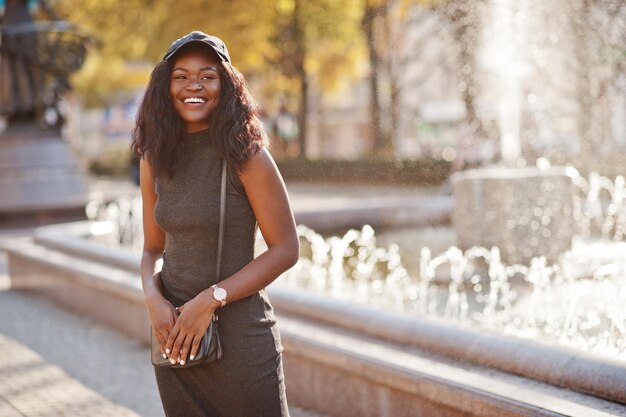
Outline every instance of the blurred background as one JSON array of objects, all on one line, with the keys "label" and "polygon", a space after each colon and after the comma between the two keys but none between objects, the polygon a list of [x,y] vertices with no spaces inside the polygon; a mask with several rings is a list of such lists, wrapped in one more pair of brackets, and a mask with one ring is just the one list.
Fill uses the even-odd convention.
[{"label": "blurred background", "polygon": [[[559,163],[571,163],[584,171],[601,168],[606,175],[617,173],[626,153],[625,5],[621,0],[488,1],[484,0],[413,1],[407,0],[326,0],[212,1],[130,0],[126,1],[72,0],[27,1],[34,19],[67,20],[92,39],[83,68],[71,76],[72,92],[64,96],[62,107],[67,121],[62,134],[93,172],[119,175],[127,172],[129,133],[133,126],[135,112],[150,72],[171,41],[194,29],[221,36],[229,47],[235,66],[244,73],[258,101],[276,159],[367,161],[443,160],[434,176],[451,169],[522,159],[533,163],[540,155]],[[306,170],[308,164],[298,164],[300,170]]]}]

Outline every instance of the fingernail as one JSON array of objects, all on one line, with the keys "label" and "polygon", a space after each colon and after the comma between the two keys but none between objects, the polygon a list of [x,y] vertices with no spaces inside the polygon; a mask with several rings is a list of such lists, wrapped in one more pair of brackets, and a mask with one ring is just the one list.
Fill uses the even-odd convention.
[{"label": "fingernail", "polygon": [[162,355],[164,359],[167,359],[167,356],[164,352]]},{"label": "fingernail", "polygon": [[190,355],[190,360],[192,360],[196,357],[194,355]]},{"label": "fingernail", "polygon": [[169,354],[170,353],[170,349],[168,348],[166,348],[166,353]]},{"label": "fingernail", "polygon": [[172,358],[170,358],[170,362],[172,365],[176,363],[176,361]]},{"label": "fingernail", "polygon": [[181,365],[184,365],[185,363],[184,359],[183,361],[182,359],[180,362]]}]

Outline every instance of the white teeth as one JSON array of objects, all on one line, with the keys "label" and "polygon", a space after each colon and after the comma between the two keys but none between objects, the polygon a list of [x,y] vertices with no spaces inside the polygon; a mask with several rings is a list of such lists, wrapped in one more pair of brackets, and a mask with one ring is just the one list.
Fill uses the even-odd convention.
[{"label": "white teeth", "polygon": [[202,98],[199,98],[193,97],[191,98],[187,98],[183,101],[186,103],[202,103],[206,102],[206,100]]}]

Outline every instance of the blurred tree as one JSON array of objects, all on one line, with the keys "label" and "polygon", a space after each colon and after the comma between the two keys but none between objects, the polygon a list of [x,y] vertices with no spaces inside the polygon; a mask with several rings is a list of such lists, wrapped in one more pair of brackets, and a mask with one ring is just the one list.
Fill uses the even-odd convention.
[{"label": "blurred tree", "polygon": [[[367,47],[369,62],[369,72],[368,79],[370,99],[370,123],[373,142],[372,151],[376,156],[391,157],[395,154],[395,143],[399,136],[402,93],[406,86],[402,84],[407,64],[419,60],[422,56],[427,42],[418,43],[408,35],[409,30],[422,26],[424,30],[420,32],[419,40],[435,35],[437,27],[430,25],[429,18],[444,8],[449,0],[362,0],[363,9],[361,26]],[[425,71],[411,78],[418,83],[428,79],[429,73]],[[388,113],[382,110],[388,108]]]},{"label": "blurred tree", "polygon": [[279,14],[278,25],[274,41],[277,52],[273,61],[274,70],[291,82],[284,83],[292,88],[277,93],[286,97],[295,97],[298,103],[297,118],[299,127],[298,138],[300,157],[306,158],[309,107],[310,101],[310,86],[312,82],[319,88],[320,92],[333,90],[356,75],[358,62],[361,57],[362,45],[359,35],[359,5],[357,1],[327,0],[281,0],[276,3]]},{"label": "blurred tree", "polygon": [[458,84],[466,110],[464,121],[464,136],[460,140],[473,142],[477,140],[484,140],[488,136],[483,123],[476,110],[476,100],[479,88],[476,77],[477,71],[477,54],[481,41],[481,33],[485,16],[485,10],[488,5],[488,0],[444,0],[436,4],[434,10],[447,19],[452,29],[453,38],[456,43],[454,51],[457,56],[457,76]]},{"label": "blurred tree", "polygon": [[297,115],[297,119],[299,128],[298,134],[299,156],[305,160],[307,157],[307,139],[309,104],[309,82],[306,69],[307,48],[306,37],[305,19],[303,6],[304,0],[294,0],[288,27],[291,34],[293,45],[293,54],[290,54],[293,61],[293,69],[292,75],[297,80],[299,97],[299,103]]},{"label": "blurred tree", "polygon": [[83,68],[72,77],[72,83],[87,105],[97,105],[107,101],[108,97],[112,92],[128,91],[146,84],[149,73],[148,66],[133,65],[129,66],[126,62],[142,62],[153,44],[159,43],[158,26],[167,16],[166,4],[162,1],[142,0],[128,0],[121,2],[114,0],[49,0],[51,6],[59,16],[74,23],[89,33],[98,41],[98,48],[90,54]]},{"label": "blurred tree", "polygon": [[226,41],[236,67],[241,70],[259,91],[261,100],[274,101],[282,97],[288,102],[297,102],[301,153],[305,156],[310,81],[314,81],[323,90],[332,90],[355,75],[362,48],[358,23],[360,10],[358,1],[326,0],[260,0],[253,2],[245,0],[214,1],[202,0],[128,0],[121,2],[114,0],[55,0],[53,6],[61,16],[78,24],[99,39],[101,47],[89,59],[84,68],[73,80],[76,87],[89,103],[96,103],[112,91],[132,89],[145,84],[152,64],[128,66],[128,62],[158,61],[171,41],[195,29],[217,35]]},{"label": "blurred tree", "polygon": [[[244,72],[260,68],[273,47],[269,41],[273,29],[271,24],[276,15],[269,0],[250,3],[239,0],[224,2],[211,2],[203,0],[189,0],[181,3],[170,0],[130,0],[122,2],[114,0],[56,0],[55,7],[59,13],[89,31],[101,41],[99,51],[91,57],[84,70],[74,80],[77,87],[91,101],[96,101],[111,91],[124,90],[146,84],[151,64],[141,67],[125,65],[130,61],[158,61],[171,41],[193,30],[200,30],[218,35],[226,40],[232,56],[236,57],[234,64]],[[176,19],[171,19],[171,10],[176,10]]]},{"label": "blurred tree", "polygon": [[364,0],[364,9],[361,24],[366,40],[369,62],[370,114],[370,122],[374,153],[388,153],[390,146],[390,137],[383,134],[381,112],[380,82],[381,72],[381,62],[380,45],[384,45],[384,41],[377,34],[376,28],[378,19],[378,26],[387,24],[386,20],[387,16],[388,4],[388,0]]},{"label": "blurred tree", "polygon": [[[459,142],[468,147],[498,136],[498,125],[482,118],[476,104],[485,79],[477,61],[479,52],[487,40],[483,39],[486,23],[490,23],[492,2],[485,0],[361,0],[363,11],[361,25],[369,59],[370,121],[373,150],[376,155],[393,155],[395,139],[399,133],[400,105],[407,80],[413,87],[429,79],[428,65],[435,65],[432,54],[426,53],[429,37],[444,37],[452,41],[452,48],[439,52],[454,71],[455,84],[465,107],[465,116],[460,128]],[[611,133],[609,121],[611,109],[608,103],[615,91],[623,91],[626,57],[624,46],[626,42],[626,3],[622,0],[565,0],[551,3],[559,18],[549,15],[539,32],[562,39],[556,47],[563,49],[562,44],[566,45],[568,58],[564,59],[576,76],[574,83],[562,76],[568,90],[563,93],[577,101],[580,110],[576,120],[578,135],[582,141],[581,155],[592,155],[611,148],[605,143]],[[407,63],[421,60],[424,56],[426,62],[425,70],[406,78]],[[543,2],[538,0],[523,3],[537,15],[545,12]],[[517,53],[531,53],[523,50]]]}]

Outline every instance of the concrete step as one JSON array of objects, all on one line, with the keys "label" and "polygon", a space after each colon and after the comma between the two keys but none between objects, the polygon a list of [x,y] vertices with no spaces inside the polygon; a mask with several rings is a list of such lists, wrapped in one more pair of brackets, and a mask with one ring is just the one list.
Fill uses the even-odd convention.
[{"label": "concrete step", "polygon": [[[337,417],[399,416],[422,415],[447,417],[468,416],[556,416],[589,417],[626,416],[626,406],[521,377],[511,375],[489,368],[451,360],[413,348],[383,341],[341,328],[303,319],[295,315],[279,316],[285,353],[285,369],[290,399],[299,406]],[[37,244],[31,239],[13,239],[10,246],[4,245],[10,256],[12,284],[29,287],[88,316],[105,322],[143,341],[147,340],[147,323],[137,276],[128,271]]]},{"label": "concrete step", "polygon": [[[287,359],[285,367],[287,378],[297,394],[306,393],[306,397],[296,397],[297,403],[339,416],[362,416],[379,415],[383,416],[414,415],[420,403],[425,404],[426,413],[416,415],[441,416],[488,416],[511,417],[515,416],[590,417],[626,416],[626,406],[526,378],[505,373],[493,369],[453,360],[417,349],[386,342],[343,329],[291,316],[279,315],[279,322]],[[374,385],[389,398],[379,402],[379,409],[372,413],[372,401],[366,400]],[[329,382],[328,375],[319,369],[333,369],[336,378]],[[403,393],[406,407],[394,403],[393,398],[399,399]],[[292,356],[299,357],[300,366],[293,366],[290,373],[290,361],[295,361]],[[348,405],[337,402],[338,398],[352,398]],[[325,399],[334,399],[336,403],[325,406]],[[406,397],[420,397],[419,401],[410,401]]]}]

